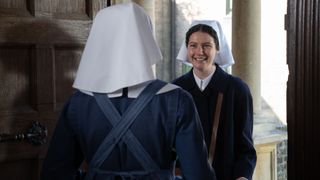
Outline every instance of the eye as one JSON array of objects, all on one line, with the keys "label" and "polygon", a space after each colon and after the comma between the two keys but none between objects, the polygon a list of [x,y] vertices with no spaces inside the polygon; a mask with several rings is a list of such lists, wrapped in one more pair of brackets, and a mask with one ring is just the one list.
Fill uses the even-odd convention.
[{"label": "eye", "polygon": [[196,48],[198,46],[195,44],[189,44],[188,47],[192,48]]},{"label": "eye", "polygon": [[212,45],[208,44],[206,44],[202,47],[206,49],[212,48]]}]

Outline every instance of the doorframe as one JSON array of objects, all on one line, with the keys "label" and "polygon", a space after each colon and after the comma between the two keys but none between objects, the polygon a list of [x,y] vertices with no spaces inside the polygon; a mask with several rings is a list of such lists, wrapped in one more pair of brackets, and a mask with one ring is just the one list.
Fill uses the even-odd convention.
[{"label": "doorframe", "polygon": [[320,86],[320,73],[318,72],[320,68],[320,62],[319,50],[320,46],[319,37],[319,29],[320,7],[319,0],[288,0],[288,6],[286,19],[287,41],[287,61],[289,70],[289,74],[287,86],[287,114],[288,136],[288,179],[292,180],[307,179],[313,179],[318,178],[317,168],[320,158],[320,148],[317,147],[320,142],[317,131],[318,132],[320,128],[319,98]]}]

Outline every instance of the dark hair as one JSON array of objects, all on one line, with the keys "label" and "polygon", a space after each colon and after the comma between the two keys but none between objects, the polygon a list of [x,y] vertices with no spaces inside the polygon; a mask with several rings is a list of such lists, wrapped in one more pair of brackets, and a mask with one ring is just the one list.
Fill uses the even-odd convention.
[{"label": "dark hair", "polygon": [[204,24],[198,24],[193,26],[187,31],[185,40],[186,44],[187,47],[188,45],[190,36],[195,32],[203,32],[207,33],[211,36],[213,37],[215,45],[216,45],[216,49],[219,50],[220,46],[219,48],[219,40],[217,34],[217,33],[211,26]]}]

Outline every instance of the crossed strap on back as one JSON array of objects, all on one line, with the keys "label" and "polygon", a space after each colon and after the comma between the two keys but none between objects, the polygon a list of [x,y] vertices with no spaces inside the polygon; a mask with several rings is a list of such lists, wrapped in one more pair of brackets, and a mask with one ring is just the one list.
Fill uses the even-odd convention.
[{"label": "crossed strap on back", "polygon": [[107,135],[97,150],[91,161],[89,165],[89,169],[98,169],[109,155],[112,151],[117,143],[121,140],[126,143],[129,149],[134,155],[135,157],[146,171],[154,171],[160,169],[158,165],[152,159],[149,154],[134,135],[129,128],[136,118],[145,107],[152,99],[157,92],[167,83],[159,80],[154,80],[156,81],[151,82],[130,105],[121,117],[119,113],[105,93],[94,93],[94,96],[99,106],[107,118],[113,126],[112,130]]}]

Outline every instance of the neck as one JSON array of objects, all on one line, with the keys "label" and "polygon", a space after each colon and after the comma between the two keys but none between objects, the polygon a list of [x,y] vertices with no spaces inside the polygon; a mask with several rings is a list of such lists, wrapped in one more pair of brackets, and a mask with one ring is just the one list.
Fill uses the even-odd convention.
[{"label": "neck", "polygon": [[194,72],[197,76],[197,77],[201,79],[205,79],[207,77],[216,70],[216,66],[214,65],[213,64],[210,68],[204,69],[198,69],[194,68]]}]

